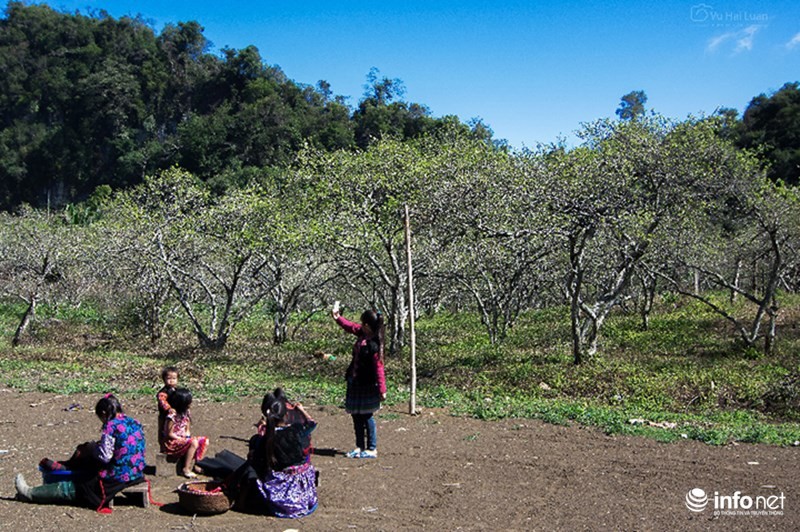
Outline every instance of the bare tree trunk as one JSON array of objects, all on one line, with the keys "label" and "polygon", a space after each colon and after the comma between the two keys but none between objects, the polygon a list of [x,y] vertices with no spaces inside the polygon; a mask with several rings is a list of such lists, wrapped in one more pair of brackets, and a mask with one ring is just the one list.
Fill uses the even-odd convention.
[{"label": "bare tree trunk", "polygon": [[583,360],[582,345],[580,331],[580,326],[578,313],[575,305],[571,305],[571,330],[573,349],[573,361],[575,365],[580,365]]},{"label": "bare tree trunk", "polygon": [[777,308],[778,307],[774,306],[769,310],[768,329],[765,335],[765,344],[764,351],[765,355],[769,355],[773,354],[776,336]]},{"label": "bare tree trunk", "polygon": [[730,300],[731,304],[735,303],[738,297],[738,291],[737,291],[740,287],[740,280],[742,265],[742,259],[737,259],[734,273],[734,277],[733,282],[734,288],[730,292]]},{"label": "bare tree trunk", "polygon": [[582,346],[583,346],[587,357],[592,357],[597,353],[598,337],[598,333],[602,320],[597,318],[596,316],[589,315],[583,324],[580,335]]},{"label": "bare tree trunk", "polygon": [[569,242],[570,264],[570,270],[567,280],[567,291],[570,301],[571,330],[573,349],[573,361],[575,365],[581,364],[583,360],[583,343],[582,339],[580,315],[581,309],[580,293],[582,288],[582,282],[583,272],[581,262],[582,251],[583,247],[579,245],[574,237],[570,237]]},{"label": "bare tree trunk", "polygon": [[277,308],[274,314],[273,341],[273,345],[282,345],[287,339],[287,317],[282,308]]},{"label": "bare tree trunk", "polygon": [[212,337],[198,331],[197,334],[199,344],[202,349],[215,350],[221,350],[226,346],[230,333],[228,332],[224,332]]},{"label": "bare tree trunk", "polygon": [[646,332],[649,328],[649,316],[653,308],[657,283],[657,278],[646,271],[641,274],[642,296],[642,301],[639,309],[642,322],[642,329]]},{"label": "bare tree trunk", "polygon": [[27,329],[35,314],[37,303],[39,298],[38,294],[33,294],[31,298],[28,306],[15,332],[12,342],[12,346],[15,347],[19,345],[22,336]]},{"label": "bare tree trunk", "polygon": [[408,315],[408,310],[406,304],[404,295],[402,290],[396,287],[391,287],[392,306],[391,313],[391,323],[389,353],[393,355],[398,353],[404,344],[405,338],[405,321]]}]

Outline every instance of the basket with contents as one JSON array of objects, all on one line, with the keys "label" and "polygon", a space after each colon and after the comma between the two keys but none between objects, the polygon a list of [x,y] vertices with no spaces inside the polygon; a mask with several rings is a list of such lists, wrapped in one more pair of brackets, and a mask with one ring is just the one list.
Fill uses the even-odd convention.
[{"label": "basket with contents", "polygon": [[222,491],[222,485],[218,482],[198,481],[184,482],[178,489],[179,503],[183,508],[193,513],[206,515],[222,513],[230,509],[232,503],[228,496]]}]

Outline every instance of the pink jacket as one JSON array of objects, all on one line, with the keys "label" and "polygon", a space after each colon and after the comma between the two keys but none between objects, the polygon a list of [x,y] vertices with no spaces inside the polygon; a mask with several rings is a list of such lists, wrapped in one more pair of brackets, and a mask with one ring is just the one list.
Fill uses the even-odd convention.
[{"label": "pink jacket", "polygon": [[[358,372],[358,368],[357,364],[360,348],[366,344],[369,339],[362,334],[362,325],[352,322],[340,315],[335,321],[347,332],[356,335],[358,338],[353,347],[353,358],[348,371],[348,375],[354,375]],[[379,353],[375,353],[374,357],[376,372],[375,379],[381,394],[386,393],[386,387],[384,365]]]}]

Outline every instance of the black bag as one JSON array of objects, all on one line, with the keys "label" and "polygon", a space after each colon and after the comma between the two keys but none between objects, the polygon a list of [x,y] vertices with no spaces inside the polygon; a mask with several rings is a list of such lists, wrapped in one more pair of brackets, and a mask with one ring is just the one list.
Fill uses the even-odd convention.
[{"label": "black bag", "polygon": [[225,478],[238,469],[245,463],[245,459],[228,450],[219,451],[214,457],[208,457],[198,461],[196,465],[201,468],[206,475],[221,479]]}]

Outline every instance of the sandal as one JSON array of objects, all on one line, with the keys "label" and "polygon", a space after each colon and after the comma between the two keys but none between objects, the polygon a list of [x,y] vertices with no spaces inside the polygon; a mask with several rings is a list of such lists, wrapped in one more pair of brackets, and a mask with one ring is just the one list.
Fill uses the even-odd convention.
[{"label": "sandal", "polygon": [[197,474],[191,471],[183,471],[183,473],[182,473],[185,478],[189,478],[189,479],[198,477],[197,476]]}]

